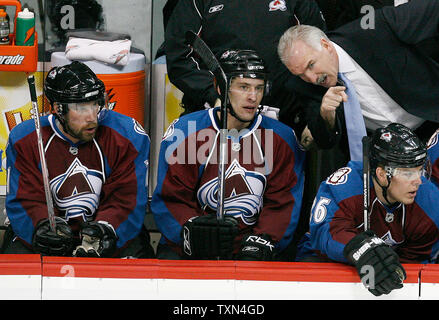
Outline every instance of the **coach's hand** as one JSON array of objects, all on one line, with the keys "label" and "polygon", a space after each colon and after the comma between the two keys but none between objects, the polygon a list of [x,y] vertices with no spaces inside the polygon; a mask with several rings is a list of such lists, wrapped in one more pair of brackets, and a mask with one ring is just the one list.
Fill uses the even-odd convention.
[{"label": "coach's hand", "polygon": [[335,120],[336,110],[342,102],[346,102],[348,98],[346,92],[345,94],[346,87],[342,86],[336,86],[328,89],[328,90],[323,97],[320,109],[320,114],[322,118],[326,121],[328,128],[333,129],[335,125]]}]

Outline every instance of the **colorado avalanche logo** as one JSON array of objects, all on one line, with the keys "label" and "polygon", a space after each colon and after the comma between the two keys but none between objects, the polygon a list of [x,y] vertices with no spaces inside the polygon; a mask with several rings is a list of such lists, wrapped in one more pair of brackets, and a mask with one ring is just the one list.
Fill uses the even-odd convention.
[{"label": "colorado avalanche logo", "polygon": [[132,118],[134,126],[134,131],[139,134],[143,135],[147,135],[143,127],[142,126],[137,120],[133,119]]},{"label": "colorado avalanche logo", "polygon": [[65,173],[58,176],[51,180],[50,184],[50,188],[54,197],[54,201],[57,208],[64,211],[66,220],[73,217],[82,216],[85,221],[94,214],[99,204],[99,199],[103,181],[103,173],[95,170],[91,170],[86,167],[76,158]]},{"label": "colorado avalanche logo", "polygon": [[[248,225],[252,225],[256,223],[260,212],[263,206],[263,196],[266,185],[266,177],[258,172],[245,170],[247,169],[241,167],[236,158],[225,172],[225,195],[224,208],[225,214],[237,218],[241,218],[244,223]],[[203,208],[207,206],[213,210],[216,210],[217,206],[218,178],[216,177],[200,187],[197,194],[198,201]]]},{"label": "colorado avalanche logo", "polygon": [[439,135],[439,128],[435,133],[429,140],[427,144],[428,148],[429,149],[438,143]]},{"label": "colorado avalanche logo", "polygon": [[286,8],[286,4],[284,0],[274,0],[269,3],[269,11],[274,11],[279,10],[284,11],[288,8]]},{"label": "colorado avalanche logo", "polygon": [[346,183],[348,179],[348,174],[352,171],[351,168],[347,167],[345,167],[339,169],[327,178],[326,183],[334,185],[338,185]]},{"label": "colorado avalanche logo", "polygon": [[404,241],[404,239],[403,239],[400,241],[396,241],[393,237],[389,229],[386,234],[384,234],[381,238],[386,244],[392,247],[402,244]]},{"label": "colorado avalanche logo", "polygon": [[174,126],[177,122],[180,119],[175,119],[169,126],[164,134],[162,138],[162,141],[165,140],[173,135],[174,131]]},{"label": "colorado avalanche logo", "polygon": [[381,135],[380,139],[381,139],[387,142],[390,142],[392,138],[392,134],[389,132],[385,132]]}]

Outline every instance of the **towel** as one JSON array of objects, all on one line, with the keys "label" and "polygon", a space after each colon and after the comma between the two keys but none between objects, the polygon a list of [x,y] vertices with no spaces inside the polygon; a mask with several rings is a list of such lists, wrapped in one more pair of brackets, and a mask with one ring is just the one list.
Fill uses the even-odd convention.
[{"label": "towel", "polygon": [[129,60],[130,49],[132,41],[128,39],[111,41],[103,41],[81,38],[70,37],[65,50],[66,58],[70,60],[95,60],[111,64],[120,65],[124,66],[128,64]]}]

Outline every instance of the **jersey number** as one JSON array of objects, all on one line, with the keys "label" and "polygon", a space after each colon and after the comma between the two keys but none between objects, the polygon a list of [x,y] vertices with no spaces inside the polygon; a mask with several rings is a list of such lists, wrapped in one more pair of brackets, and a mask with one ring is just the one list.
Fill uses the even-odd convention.
[{"label": "jersey number", "polygon": [[322,222],[325,218],[327,214],[327,210],[326,206],[330,204],[331,200],[327,198],[323,197],[320,198],[320,199],[314,207],[313,210],[313,218],[315,223],[317,224]]}]

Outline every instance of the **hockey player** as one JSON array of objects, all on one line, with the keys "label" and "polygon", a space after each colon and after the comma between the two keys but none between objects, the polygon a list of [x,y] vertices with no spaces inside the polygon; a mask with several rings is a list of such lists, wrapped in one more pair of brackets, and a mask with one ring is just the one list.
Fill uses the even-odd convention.
[{"label": "hockey player", "polygon": [[44,87],[46,96],[51,105],[53,114],[41,117],[41,129],[55,213],[56,233],[51,230],[49,222],[34,121],[28,120],[14,127],[10,134],[7,147],[8,193],[6,199],[6,210],[14,234],[5,246],[5,253],[40,253],[44,255],[108,257],[153,257],[153,251],[149,244],[149,236],[143,226],[147,200],[146,182],[150,144],[149,138],[139,123],[133,119],[105,108],[105,85],[85,64],[75,61],[68,65],[52,68],[46,77]]},{"label": "hockey player", "polygon": [[254,49],[264,61],[270,73],[267,75],[271,85],[270,93],[264,95],[263,104],[272,107],[280,108],[279,119],[296,130],[296,134],[300,137],[305,125],[305,120],[302,116],[301,106],[290,82],[293,77],[281,62],[277,53],[277,44],[281,36],[288,28],[297,24],[304,24],[313,25],[325,30],[326,24],[315,0],[263,0],[257,1],[207,0],[195,0],[191,1],[177,1],[165,29],[165,50],[168,75],[172,83],[184,93],[182,104],[186,113],[213,107],[218,96],[213,84],[213,76],[200,61],[195,52],[185,44],[185,32],[190,29],[198,34],[217,56],[229,48]]},{"label": "hockey player", "polygon": [[151,206],[157,226],[163,235],[157,253],[158,258],[177,259],[183,258],[198,259],[212,259],[275,260],[291,241],[298,222],[304,182],[303,169],[305,154],[298,143],[293,130],[276,120],[263,116],[258,112],[267,84],[267,73],[262,59],[252,50],[231,50],[223,53],[219,61],[227,77],[229,85],[229,98],[227,124],[227,151],[225,181],[224,219],[218,221],[215,213],[217,208],[220,112],[219,107],[187,114],[178,119],[169,127],[162,140],[158,168],[158,179]]},{"label": "hockey player", "polygon": [[436,205],[439,195],[439,191],[428,179],[428,159],[426,146],[411,130],[400,124],[392,123],[386,127],[377,129],[373,134],[370,144],[370,199],[369,210],[370,228],[364,232],[362,162],[352,161],[331,175],[321,184],[312,209],[309,234],[311,247],[332,260],[353,264],[361,277],[366,273],[367,267],[373,267],[375,281],[367,284],[374,295],[388,294],[394,289],[401,288],[406,275],[401,263],[426,263],[435,262],[439,248],[439,213]]},{"label": "hockey player", "polygon": [[439,188],[439,134],[439,128],[433,135],[430,139],[428,145],[428,152],[432,165],[432,180]]}]

